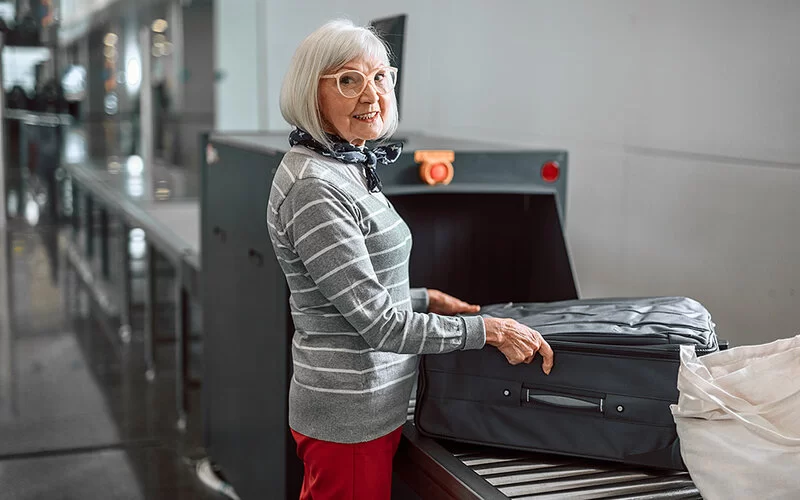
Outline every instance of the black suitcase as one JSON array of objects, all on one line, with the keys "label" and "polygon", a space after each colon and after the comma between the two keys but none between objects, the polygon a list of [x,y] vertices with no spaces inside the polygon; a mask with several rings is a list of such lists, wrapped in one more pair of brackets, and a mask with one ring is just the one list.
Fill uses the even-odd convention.
[{"label": "black suitcase", "polygon": [[541,357],[537,355],[533,363],[511,366],[497,348],[487,346],[481,350],[422,356],[414,421],[420,432],[429,437],[521,450],[561,454],[676,470],[685,470],[670,406],[678,400],[677,378],[680,345],[691,345],[701,355],[719,350],[711,315],[699,302],[686,297],[650,297],[646,298],[576,300],[547,303],[500,304],[482,307],[480,315],[514,319],[540,332],[554,350],[554,367],[547,377],[541,370]]}]

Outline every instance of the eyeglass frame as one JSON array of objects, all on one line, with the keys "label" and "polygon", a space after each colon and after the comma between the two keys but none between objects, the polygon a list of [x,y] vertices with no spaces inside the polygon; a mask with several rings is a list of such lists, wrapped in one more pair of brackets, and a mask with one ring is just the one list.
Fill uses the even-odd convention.
[{"label": "eyeglass frame", "polygon": [[[398,68],[390,66],[383,66],[373,70],[368,76],[359,70],[351,69],[345,69],[334,74],[320,76],[321,79],[334,78],[336,82],[337,90],[343,97],[352,99],[361,96],[366,89],[368,85],[372,84],[377,94],[382,95],[387,95],[396,88]],[[340,86],[339,77],[347,72],[354,72],[360,74],[364,79],[365,84],[361,90],[354,96],[348,96],[344,94]],[[395,82],[391,91],[382,94],[378,89],[374,81],[374,75],[383,70],[389,70],[395,72]]]}]

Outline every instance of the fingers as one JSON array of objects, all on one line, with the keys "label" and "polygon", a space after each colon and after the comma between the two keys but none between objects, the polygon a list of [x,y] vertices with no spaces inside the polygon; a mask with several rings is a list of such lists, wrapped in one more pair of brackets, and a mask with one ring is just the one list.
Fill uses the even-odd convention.
[{"label": "fingers", "polygon": [[542,365],[542,369],[545,374],[549,375],[552,369],[554,360],[554,354],[552,349],[546,341],[539,334],[541,341],[539,351],[543,359]]},{"label": "fingers", "polygon": [[552,371],[554,354],[551,347],[544,339],[538,331],[525,327],[528,331],[530,343],[526,350],[530,353],[522,362],[529,364],[533,361],[538,351],[538,353],[543,357],[542,368],[543,372],[547,375]]},{"label": "fingers", "polygon": [[457,298],[434,289],[428,289],[429,303],[429,312],[445,315],[452,315],[470,313],[476,313],[480,311],[480,306],[469,304]]},{"label": "fingers", "polygon": [[529,343],[530,355],[523,361],[527,364],[529,364],[534,360],[535,356],[539,349],[540,344],[540,340],[538,336],[538,332],[529,328],[525,327],[529,336]]},{"label": "fingers", "polygon": [[480,306],[468,304],[462,301],[459,305],[462,313],[476,313],[480,310]]},{"label": "fingers", "polygon": [[476,313],[480,310],[480,306],[476,305],[469,304],[463,301],[454,298],[452,302],[451,309],[451,314]]},{"label": "fingers", "polygon": [[535,341],[534,353],[526,361],[526,363],[530,363],[537,352],[543,357],[542,368],[543,372],[548,376],[553,366],[553,357],[554,357],[552,349],[538,331],[530,329]]},{"label": "fingers", "polygon": [[511,319],[509,324],[514,331],[512,351],[512,357],[506,356],[509,361],[512,365],[523,363],[528,364],[532,362],[538,349],[539,342],[536,336],[536,332],[525,326]]}]

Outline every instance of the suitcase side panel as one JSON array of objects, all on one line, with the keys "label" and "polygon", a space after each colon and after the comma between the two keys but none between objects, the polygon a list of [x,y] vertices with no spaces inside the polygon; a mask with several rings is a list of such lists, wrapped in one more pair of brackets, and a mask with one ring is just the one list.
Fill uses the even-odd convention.
[{"label": "suitcase side panel", "polygon": [[540,357],[529,365],[510,366],[502,354],[494,348],[423,357],[416,411],[416,423],[421,432],[429,436],[479,444],[539,452],[546,452],[673,469],[684,469],[677,448],[677,435],[668,405],[677,401],[677,373],[680,362],[670,359],[646,359],[605,354],[556,351],[554,367],[549,377],[542,374]]}]

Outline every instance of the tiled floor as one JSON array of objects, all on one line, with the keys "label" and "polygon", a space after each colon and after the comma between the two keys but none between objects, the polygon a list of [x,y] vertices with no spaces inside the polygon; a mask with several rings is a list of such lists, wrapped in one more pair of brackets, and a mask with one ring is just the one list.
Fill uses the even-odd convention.
[{"label": "tiled floor", "polygon": [[[227,498],[208,489],[194,476],[193,461],[203,456],[199,390],[192,391],[190,427],[183,434],[175,428],[176,415],[171,363],[164,362],[154,383],[145,381],[140,328],[136,329],[132,343],[125,345],[92,314],[92,305],[67,277],[56,251],[56,229],[45,227],[0,231],[0,374],[0,499],[218,499]],[[158,359],[172,360],[169,342],[159,346]]]}]

